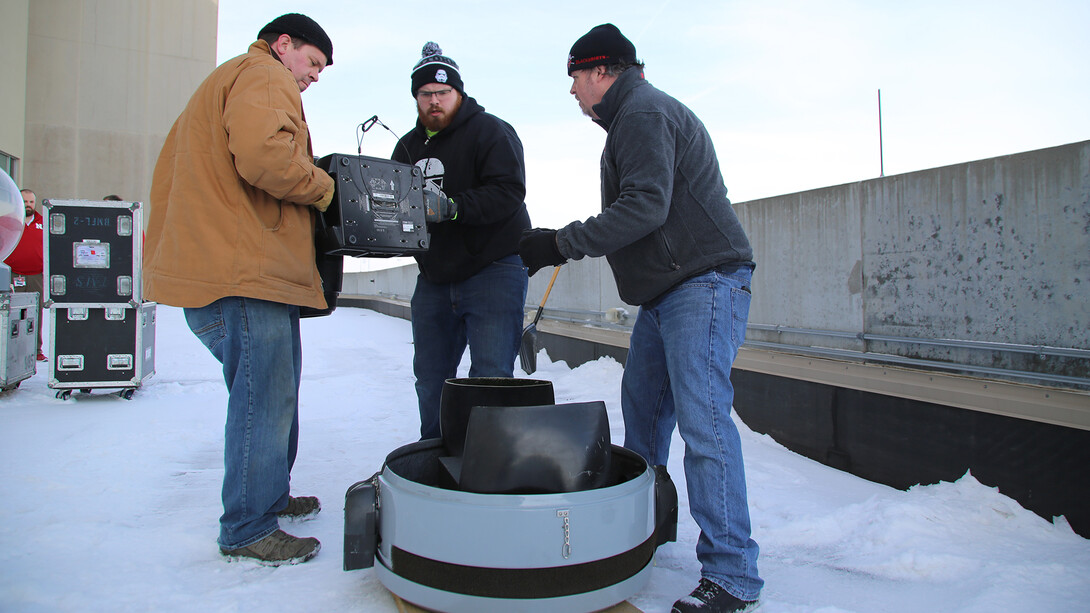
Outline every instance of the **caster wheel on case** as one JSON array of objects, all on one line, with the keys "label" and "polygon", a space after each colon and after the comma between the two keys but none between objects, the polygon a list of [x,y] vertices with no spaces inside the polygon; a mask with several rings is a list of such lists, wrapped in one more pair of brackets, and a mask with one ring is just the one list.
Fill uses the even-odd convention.
[{"label": "caster wheel on case", "polygon": [[126,389],[119,392],[120,397],[126,400],[131,400],[136,390],[134,389]]},{"label": "caster wheel on case", "polygon": [[56,393],[56,398],[62,400],[66,400],[71,397],[72,391],[70,390],[61,390]]}]

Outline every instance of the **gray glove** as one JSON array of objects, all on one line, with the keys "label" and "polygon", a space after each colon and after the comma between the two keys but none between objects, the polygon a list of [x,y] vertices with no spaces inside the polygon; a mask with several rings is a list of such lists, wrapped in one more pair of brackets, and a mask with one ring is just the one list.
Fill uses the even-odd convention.
[{"label": "gray glove", "polygon": [[447,197],[431,191],[425,191],[426,212],[425,217],[426,222],[431,223],[442,222],[455,219],[458,213],[457,206],[453,201]]}]

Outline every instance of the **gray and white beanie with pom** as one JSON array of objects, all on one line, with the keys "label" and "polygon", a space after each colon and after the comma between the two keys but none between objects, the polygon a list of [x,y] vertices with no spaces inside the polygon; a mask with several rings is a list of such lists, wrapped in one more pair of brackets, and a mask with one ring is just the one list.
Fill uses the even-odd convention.
[{"label": "gray and white beanie with pom", "polygon": [[465,94],[459,68],[456,62],[450,58],[443,55],[442,49],[434,42],[428,41],[421,51],[422,59],[414,66],[411,76],[413,97],[415,97],[419,89],[426,84],[435,83],[450,85],[460,93]]}]

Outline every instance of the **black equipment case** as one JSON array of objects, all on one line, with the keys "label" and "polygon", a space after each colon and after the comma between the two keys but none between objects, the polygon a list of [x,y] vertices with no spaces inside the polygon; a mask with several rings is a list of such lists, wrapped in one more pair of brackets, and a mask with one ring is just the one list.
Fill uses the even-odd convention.
[{"label": "black equipment case", "polygon": [[49,388],[58,389],[57,398],[68,398],[74,389],[87,392],[95,388],[119,388],[122,398],[130,398],[143,381],[154,374],[155,303],[142,301],[143,220],[141,202],[46,199],[43,203],[45,213],[44,304],[49,307]]},{"label": "black equipment case", "polygon": [[156,303],[146,302],[137,307],[115,306],[99,308],[53,304],[49,309],[50,323],[50,347],[49,388],[61,390],[57,398],[67,398],[74,389],[86,391],[95,388],[120,388],[122,397],[130,398],[143,381],[154,374],[155,366],[154,348]]},{"label": "black equipment case", "polygon": [[122,303],[137,306],[141,301],[141,284],[143,225],[141,203],[133,202],[47,199],[42,202],[45,213],[44,302],[46,306],[56,303],[96,306]]}]

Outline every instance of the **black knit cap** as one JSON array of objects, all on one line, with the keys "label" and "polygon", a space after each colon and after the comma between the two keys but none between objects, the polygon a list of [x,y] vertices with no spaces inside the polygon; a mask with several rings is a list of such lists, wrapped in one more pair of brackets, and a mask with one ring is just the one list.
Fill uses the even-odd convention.
[{"label": "black knit cap", "polygon": [[634,44],[622,34],[618,28],[609,22],[595,27],[576,41],[570,50],[567,62],[567,72],[569,76],[575,71],[601,65],[637,62]]},{"label": "black knit cap", "polygon": [[332,54],[333,50],[331,40],[319,24],[307,16],[299,13],[289,13],[276,18],[263,27],[258,34],[259,38],[266,34],[284,34],[301,39],[319,49],[326,57],[328,67],[333,64]]},{"label": "black knit cap", "polygon": [[431,83],[437,83],[449,85],[464,95],[464,88],[457,63],[449,57],[444,56],[441,48],[436,43],[428,41],[421,51],[422,59],[415,65],[411,74],[411,91],[414,97],[422,86]]}]

